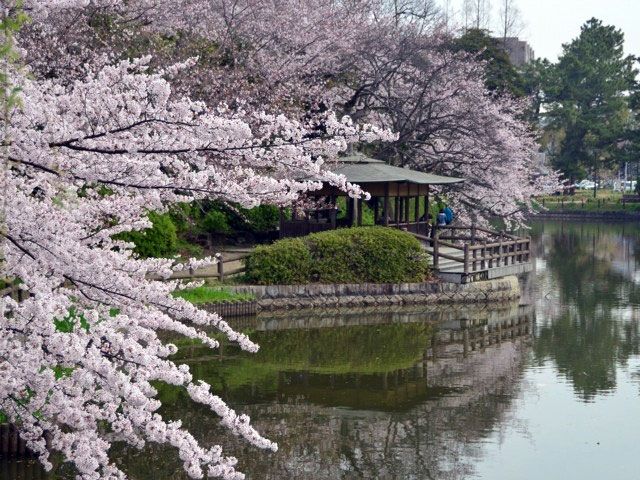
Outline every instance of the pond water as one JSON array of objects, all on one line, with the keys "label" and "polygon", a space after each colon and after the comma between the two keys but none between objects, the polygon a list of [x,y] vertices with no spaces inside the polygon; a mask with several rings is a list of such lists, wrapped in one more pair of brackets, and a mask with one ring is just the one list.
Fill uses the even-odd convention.
[{"label": "pond water", "polygon": [[[318,311],[242,320],[237,326],[247,330],[263,347],[257,356],[243,355],[228,344],[215,356],[197,346],[184,346],[180,353],[196,376],[208,380],[234,408],[248,413],[259,430],[280,444],[276,455],[251,448],[222,431],[217,420],[173,389],[161,389],[164,417],[179,418],[204,443],[222,443],[227,453],[239,456],[241,469],[252,479],[584,479],[640,479],[640,225],[563,223],[548,221],[534,225],[535,271],[523,280],[523,301],[492,308],[366,310],[349,312]],[[117,460],[134,480],[185,479],[174,451],[150,447],[139,453],[115,447]],[[0,460],[0,478],[13,480],[43,478],[31,461],[9,462]]]}]

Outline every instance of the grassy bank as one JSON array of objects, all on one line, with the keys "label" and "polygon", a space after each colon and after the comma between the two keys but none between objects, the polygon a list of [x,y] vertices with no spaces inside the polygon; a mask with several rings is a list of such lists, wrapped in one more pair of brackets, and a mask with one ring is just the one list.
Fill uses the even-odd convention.
[{"label": "grassy bank", "polygon": [[184,299],[194,304],[214,303],[251,301],[255,300],[255,295],[244,293],[236,293],[224,288],[207,286],[206,285],[200,287],[178,291],[174,293],[174,296]]},{"label": "grassy bank", "polygon": [[599,190],[595,199],[592,190],[583,190],[569,196],[543,196],[536,199],[550,212],[568,212],[579,211],[599,213],[610,212],[640,212],[640,203],[626,203],[622,201],[622,193],[609,190]]}]

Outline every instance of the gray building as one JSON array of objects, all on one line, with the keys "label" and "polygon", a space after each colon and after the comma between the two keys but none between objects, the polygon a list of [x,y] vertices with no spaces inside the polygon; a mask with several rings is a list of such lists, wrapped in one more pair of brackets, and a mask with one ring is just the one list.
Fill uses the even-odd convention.
[{"label": "gray building", "polygon": [[504,42],[504,47],[508,54],[512,64],[517,67],[521,67],[529,63],[535,59],[535,55],[533,50],[529,44],[526,41],[520,40],[516,37],[508,37],[499,41]]}]

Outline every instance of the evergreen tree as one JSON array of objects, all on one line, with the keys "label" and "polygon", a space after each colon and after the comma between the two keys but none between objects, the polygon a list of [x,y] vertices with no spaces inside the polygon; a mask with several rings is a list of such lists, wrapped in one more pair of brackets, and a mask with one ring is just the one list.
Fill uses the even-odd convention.
[{"label": "evergreen tree", "polygon": [[494,38],[489,35],[488,31],[480,29],[469,29],[459,38],[454,41],[453,50],[458,51],[465,51],[472,54],[476,54],[478,59],[486,62],[486,70],[485,84],[488,89],[499,94],[508,93],[520,97],[526,94],[526,86],[523,78],[511,62],[503,44],[503,40]]},{"label": "evergreen tree", "polygon": [[602,169],[611,167],[622,160],[624,140],[631,125],[630,96],[637,89],[635,64],[637,60],[634,56],[624,56],[624,35],[622,31],[612,26],[605,25],[593,17],[582,26],[580,36],[568,44],[563,45],[563,52],[557,63],[551,67],[546,79],[545,98],[547,105],[547,134],[558,140],[558,148],[554,155],[555,165],[572,181],[591,173],[596,181]]}]

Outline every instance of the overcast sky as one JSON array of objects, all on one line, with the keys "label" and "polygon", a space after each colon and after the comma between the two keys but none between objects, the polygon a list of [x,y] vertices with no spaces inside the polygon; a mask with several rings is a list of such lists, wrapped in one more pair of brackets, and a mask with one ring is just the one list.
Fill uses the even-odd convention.
[{"label": "overcast sky", "polygon": [[[627,53],[640,56],[640,0],[516,0],[526,26],[521,37],[529,41],[537,57],[547,58],[552,61],[556,60],[562,49],[561,45],[570,41],[579,35],[580,27],[583,23],[592,17],[600,19],[607,24],[611,24],[622,30],[625,35],[625,46]],[[502,0],[490,0],[493,6],[492,21],[493,26],[498,19],[498,6]],[[450,2],[460,10],[463,1]]]}]

